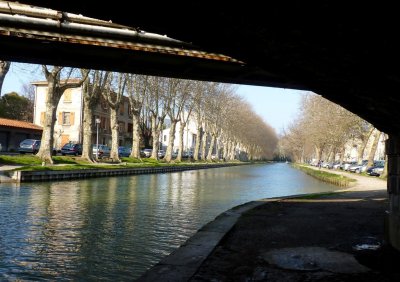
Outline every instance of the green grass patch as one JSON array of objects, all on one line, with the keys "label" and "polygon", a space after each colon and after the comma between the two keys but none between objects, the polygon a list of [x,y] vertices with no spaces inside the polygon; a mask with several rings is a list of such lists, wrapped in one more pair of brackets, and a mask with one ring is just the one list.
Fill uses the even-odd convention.
[{"label": "green grass patch", "polygon": [[52,158],[55,164],[83,164],[81,165],[87,164],[91,164],[87,160],[80,157],[62,156],[53,156]]},{"label": "green grass patch", "polygon": [[339,186],[344,187],[349,187],[351,183],[356,181],[357,180],[341,175],[327,172],[320,170],[313,169],[306,166],[296,164],[292,164],[292,166],[299,169],[303,171],[307,174],[322,181]]},{"label": "green grass patch", "polygon": [[41,159],[37,157],[34,155],[0,155],[0,163],[3,164],[22,165],[38,165],[42,163]]},{"label": "green grass patch", "polygon": [[[29,171],[47,171],[68,170],[91,169],[109,169],[132,168],[139,168],[162,167],[192,166],[194,167],[200,165],[207,165],[211,167],[220,163],[212,163],[200,162],[198,163],[186,162],[168,163],[148,158],[142,159],[142,162],[140,159],[128,158],[122,158],[122,163],[109,163],[105,162],[99,163],[90,163],[83,159],[76,157],[57,156],[53,158],[55,165],[48,165],[42,166],[40,160],[36,158],[39,161],[32,165],[31,161],[28,165],[16,169],[14,170]],[[225,164],[229,165],[229,162]],[[236,164],[236,162],[231,162]]]}]

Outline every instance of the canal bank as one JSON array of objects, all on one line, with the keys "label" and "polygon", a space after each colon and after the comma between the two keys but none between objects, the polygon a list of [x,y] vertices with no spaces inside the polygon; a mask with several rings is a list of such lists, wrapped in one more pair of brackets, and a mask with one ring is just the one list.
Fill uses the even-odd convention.
[{"label": "canal bank", "polygon": [[341,193],[332,193],[323,195],[268,199],[252,202],[225,212],[205,226],[182,246],[143,275],[138,281],[398,281],[400,274],[394,263],[400,259],[397,253],[386,247],[384,243],[384,221],[387,204],[386,182],[379,179],[355,175],[351,175],[352,178],[357,178],[357,184]]},{"label": "canal bank", "polygon": [[94,168],[88,169],[51,170],[40,170],[36,171],[26,170],[15,170],[19,166],[6,166],[0,167],[0,182],[13,182],[18,183],[23,182],[46,181],[51,181],[66,180],[99,177],[105,177],[120,176],[165,173],[204,169],[225,167],[252,164],[250,163],[213,163],[211,164],[201,164],[170,166],[149,167],[123,168],[116,168],[98,169]]}]

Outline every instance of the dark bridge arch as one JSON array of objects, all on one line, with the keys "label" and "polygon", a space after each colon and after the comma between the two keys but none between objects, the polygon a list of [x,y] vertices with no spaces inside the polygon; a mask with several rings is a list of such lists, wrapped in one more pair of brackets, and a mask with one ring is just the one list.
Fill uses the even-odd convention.
[{"label": "dark bridge arch", "polygon": [[[390,136],[387,152],[389,156],[389,167],[388,192],[392,203],[389,218],[390,242],[400,249],[400,183],[400,141],[399,137],[400,127],[400,100],[398,92],[400,88],[400,42],[397,37],[398,32],[397,9],[387,4],[381,6],[364,4],[341,4],[336,1],[301,2],[289,3],[278,1],[273,3],[221,6],[200,1],[183,6],[179,3],[160,4],[151,2],[137,4],[132,8],[125,7],[126,1],[113,1],[105,6],[79,1],[28,1],[24,3],[40,5],[57,10],[70,12],[122,24],[155,33],[166,34],[183,42],[165,41],[161,38],[140,38],[139,45],[127,46],[124,35],[110,38],[104,33],[97,36],[106,40],[88,41],[86,37],[92,34],[86,30],[78,34],[59,25],[54,29],[49,26],[37,33],[31,32],[38,27],[29,23],[16,23],[4,16],[0,17],[0,59],[38,63],[71,65],[188,78],[309,90],[319,94],[359,115]],[[61,24],[71,21],[66,14],[60,13],[56,17]],[[17,12],[11,11],[12,17]]]}]

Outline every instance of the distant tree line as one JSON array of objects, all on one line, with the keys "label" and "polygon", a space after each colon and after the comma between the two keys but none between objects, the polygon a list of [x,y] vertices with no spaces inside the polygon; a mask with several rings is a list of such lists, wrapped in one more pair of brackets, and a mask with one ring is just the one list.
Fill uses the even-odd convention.
[{"label": "distant tree line", "polygon": [[[312,159],[321,160],[332,162],[336,161],[342,163],[346,157],[345,152],[346,145],[350,141],[357,146],[357,161],[361,163],[364,155],[368,155],[368,166],[372,166],[378,143],[382,133],[372,125],[356,115],[318,95],[309,94],[302,99],[300,115],[287,129],[281,137],[278,146],[278,156],[281,158],[289,158],[296,162],[306,162]],[[372,143],[369,152],[365,152],[368,142]]]}]

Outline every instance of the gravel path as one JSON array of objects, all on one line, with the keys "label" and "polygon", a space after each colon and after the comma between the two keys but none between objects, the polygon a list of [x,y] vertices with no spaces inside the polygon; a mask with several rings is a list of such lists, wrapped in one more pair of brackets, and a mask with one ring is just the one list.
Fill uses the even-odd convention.
[{"label": "gravel path", "polygon": [[[338,170],[320,169],[324,171],[331,173],[342,175],[356,180],[357,181],[355,185],[345,189],[343,190],[347,191],[360,191],[381,190],[386,190],[387,188],[387,181],[383,179],[376,177],[362,175],[354,173]],[[314,167],[310,167],[310,168],[318,170],[318,168]]]}]

